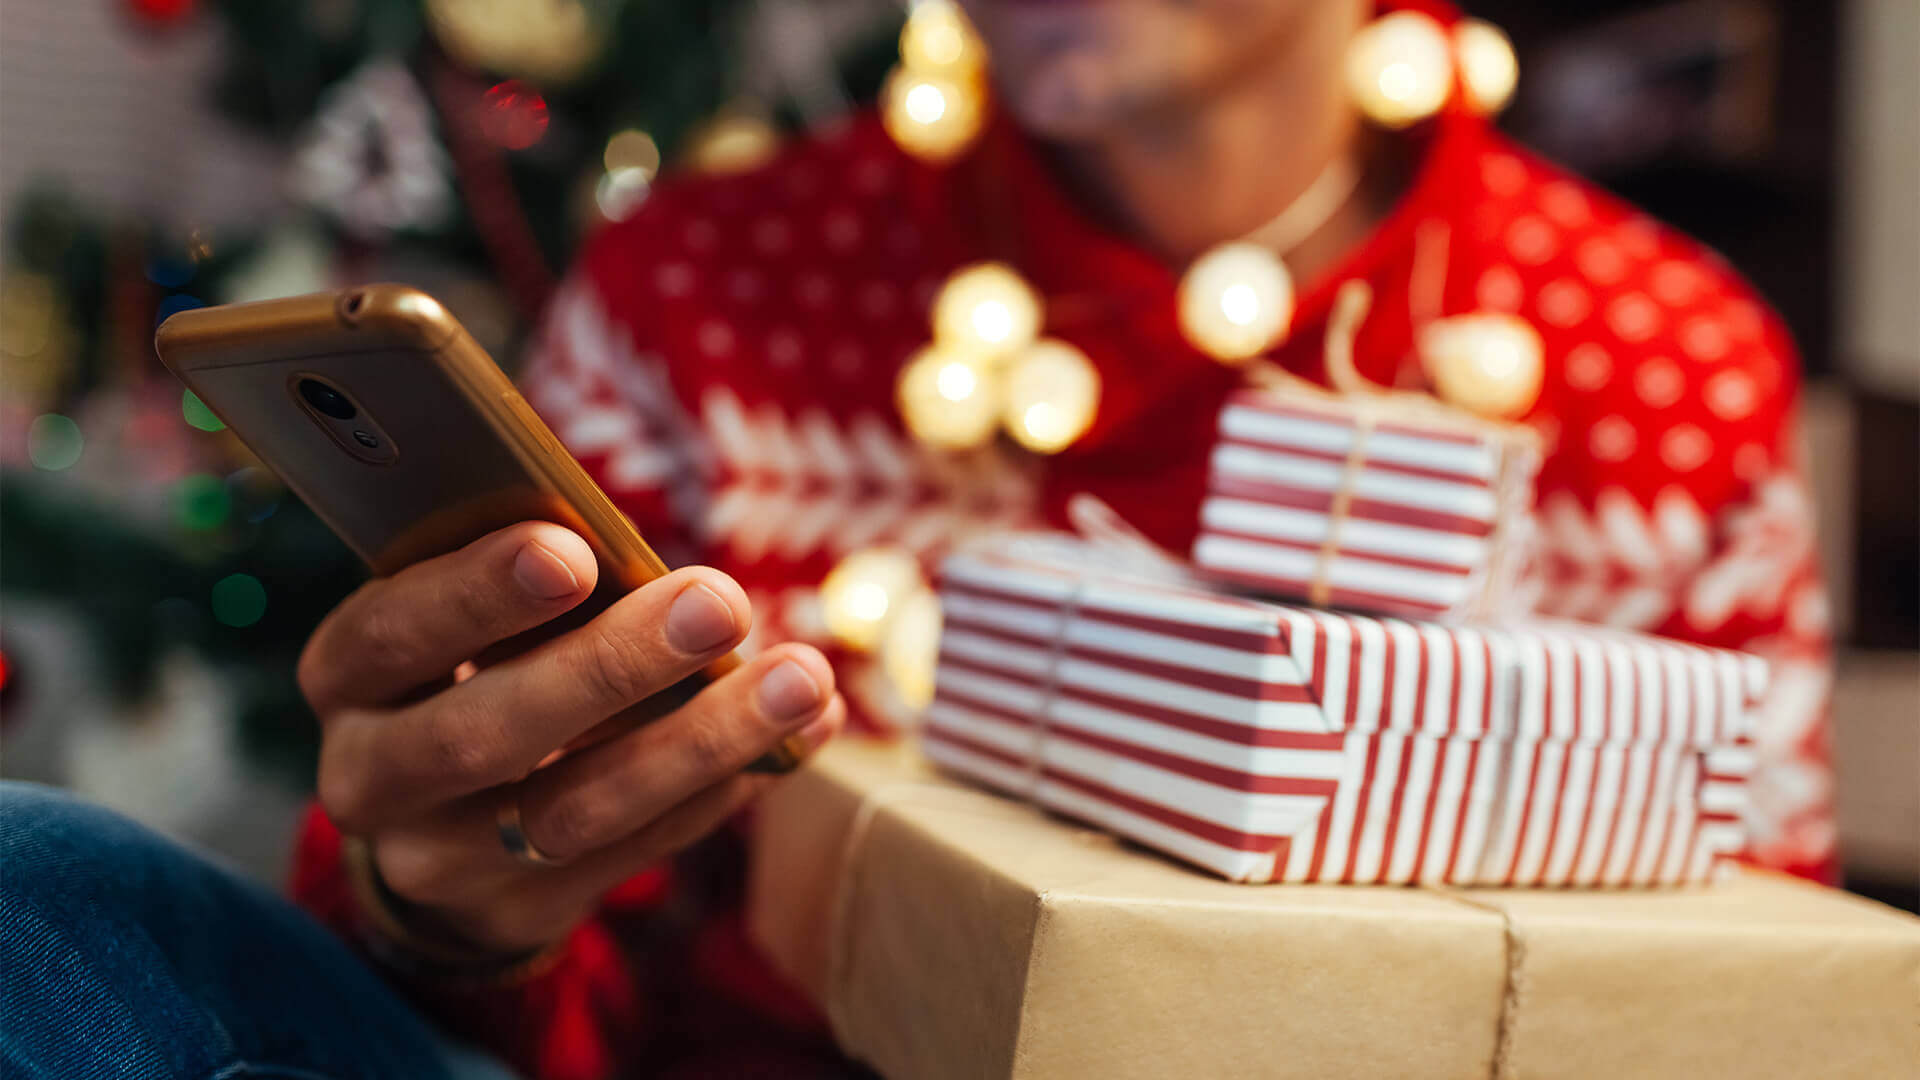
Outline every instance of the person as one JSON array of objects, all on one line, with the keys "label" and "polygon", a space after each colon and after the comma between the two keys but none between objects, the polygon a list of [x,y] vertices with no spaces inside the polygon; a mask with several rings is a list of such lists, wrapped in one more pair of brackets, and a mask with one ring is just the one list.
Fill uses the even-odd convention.
[{"label": "person", "polygon": [[[1762,726],[1757,859],[1807,875],[1829,873],[1833,839],[1824,746],[1824,622],[1792,442],[1795,352],[1781,323],[1717,256],[1514,145],[1460,99],[1402,132],[1369,129],[1343,88],[1345,46],[1376,13],[1365,0],[1116,0],[1098,5],[969,0],[964,5],[992,57],[995,109],[974,145],[943,164],[904,154],[871,115],[791,145],[761,169],[665,181],[634,216],[599,233],[557,295],[523,380],[530,401],[669,559],[706,563],[649,586],[541,652],[476,670],[470,658],[584,597],[596,572],[584,544],[558,527],[529,522],[359,590],[314,633],[300,675],[325,731],[318,801],[300,840],[293,895],[442,1027],[544,1080],[614,1075],[842,1075],[848,1071],[808,1008],[768,973],[741,929],[741,835],[721,823],[768,781],[737,769],[794,731],[817,745],[848,720],[881,725],[866,661],[818,642],[812,590],[845,551],[884,541],[930,557],[974,529],[1063,522],[1068,499],[1090,492],[1156,542],[1178,551],[1192,540],[1217,410],[1244,375],[1203,355],[1182,335],[1174,303],[1180,268],[1215,245],[1257,232],[1343,158],[1360,163],[1354,191],[1283,256],[1304,287],[1275,363],[1317,379],[1326,320],[1341,283],[1366,281],[1374,303],[1354,343],[1360,372],[1390,386],[1409,376],[1420,313],[1510,312],[1537,327],[1548,364],[1542,396],[1526,418],[1549,446],[1537,493],[1547,550],[1533,578],[1545,610],[1770,654],[1783,674]],[[1045,332],[1085,351],[1105,388],[1090,430],[1059,454],[1044,458],[1002,445],[956,456],[914,441],[895,410],[895,374],[928,337],[929,302],[951,271],[987,259],[1013,266],[1045,300]],[[514,782],[570,740],[749,636],[772,647],[667,720],[596,743]],[[1453,25],[1460,13],[1438,2],[1408,6]]]}]

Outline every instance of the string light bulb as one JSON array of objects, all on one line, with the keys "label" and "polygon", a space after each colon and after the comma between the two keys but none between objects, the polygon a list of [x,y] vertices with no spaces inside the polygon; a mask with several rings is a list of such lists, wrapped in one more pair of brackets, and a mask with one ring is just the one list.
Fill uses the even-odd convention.
[{"label": "string light bulb", "polygon": [[908,550],[893,545],[860,549],[843,558],[824,579],[820,587],[821,613],[829,634],[840,644],[858,652],[872,652],[884,640],[885,634],[911,596],[928,588],[917,559]]},{"label": "string light bulb", "polygon": [[583,0],[551,0],[540,5],[514,0],[425,0],[427,21],[439,43],[453,59],[470,68],[515,76],[547,86],[568,82],[582,75],[602,53],[609,39],[604,19],[595,18]]},{"label": "string light bulb", "polygon": [[918,440],[940,449],[959,450],[980,446],[991,438],[1000,416],[997,374],[982,355],[967,350],[937,343],[920,349],[902,368],[896,384],[897,406],[909,430]]},{"label": "string light bulb", "polygon": [[594,188],[594,205],[605,220],[615,222],[624,220],[632,215],[647,198],[651,190],[651,174],[646,170],[632,165],[609,170],[600,177]]},{"label": "string light bulb", "polygon": [[1418,334],[1417,353],[1438,397],[1449,403],[1488,418],[1517,418],[1530,410],[1540,395],[1544,372],[1544,347],[1539,333],[1523,319],[1506,313],[1479,312],[1437,319],[1423,327]]},{"label": "string light bulb", "polygon": [[1191,264],[1180,282],[1177,300],[1180,326],[1191,344],[1224,363],[1240,363],[1285,340],[1294,312],[1294,291],[1290,273],[1272,251],[1251,243],[1230,243],[1212,249]]},{"label": "string light bulb", "polygon": [[896,144],[914,157],[936,164],[951,160],[969,146],[982,128],[984,113],[984,93],[975,80],[957,79],[940,72],[921,71],[901,64],[888,75],[881,92],[880,110],[883,127]]},{"label": "string light bulb", "polygon": [[1008,369],[1002,404],[1002,423],[1011,437],[1028,449],[1041,454],[1056,454],[1080,438],[1091,426],[1097,413],[1101,390],[1100,374],[1082,350],[1058,339],[1043,339],[1020,351]]},{"label": "string light bulb", "polygon": [[1035,340],[1042,318],[1040,299],[1020,275],[1003,263],[985,262],[963,267],[948,277],[935,298],[931,315],[936,342],[988,355],[1006,354],[1023,348]]},{"label": "string light bulb", "polygon": [[608,173],[624,169],[639,169],[649,181],[657,175],[661,162],[661,155],[656,141],[647,132],[637,129],[626,129],[616,133],[610,137],[603,151],[603,163]]},{"label": "string light bulb", "polygon": [[915,0],[900,34],[899,51],[902,65],[909,70],[930,74],[943,74],[962,81],[979,77],[985,69],[985,48],[970,23],[952,0]]},{"label": "string light bulb", "polygon": [[882,669],[905,705],[916,712],[930,704],[934,697],[938,662],[939,643],[943,622],[942,609],[937,594],[929,587],[909,593],[900,603],[882,638],[879,654]]},{"label": "string light bulb", "polygon": [[1509,102],[1517,85],[1518,64],[1511,42],[1504,32],[1492,24],[1478,18],[1464,18],[1456,24],[1453,31],[1454,50],[1467,103],[1476,111],[1483,114],[1496,113]]},{"label": "string light bulb", "polygon": [[1361,29],[1350,42],[1345,59],[1345,76],[1349,94],[1357,107],[1373,122],[1391,129],[1403,128],[1438,113],[1452,92],[1453,68],[1450,44],[1445,29],[1434,17],[1414,11],[1399,11],[1382,16]]},{"label": "string light bulb", "polygon": [[721,110],[704,122],[689,136],[684,152],[686,164],[694,171],[712,174],[727,174],[749,171],[769,162],[778,150],[779,135],[770,122],[762,116],[742,107],[728,107]]}]

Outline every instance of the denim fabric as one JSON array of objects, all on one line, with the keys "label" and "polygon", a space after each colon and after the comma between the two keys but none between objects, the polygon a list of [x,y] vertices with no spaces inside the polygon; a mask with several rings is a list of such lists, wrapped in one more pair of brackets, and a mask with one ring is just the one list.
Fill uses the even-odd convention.
[{"label": "denim fabric", "polygon": [[286,901],[123,818],[45,787],[0,783],[0,1074],[10,1080],[148,1080],[359,1080],[501,1080],[507,1071],[480,1056],[450,1048],[339,941]]}]

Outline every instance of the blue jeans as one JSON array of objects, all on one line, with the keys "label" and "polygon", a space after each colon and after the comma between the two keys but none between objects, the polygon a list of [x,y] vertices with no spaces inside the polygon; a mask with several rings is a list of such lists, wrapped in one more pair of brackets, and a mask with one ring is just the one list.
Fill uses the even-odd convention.
[{"label": "blue jeans", "polygon": [[501,1065],[446,1043],[339,941],[290,903],[119,816],[44,787],[0,783],[0,1074],[11,1080],[148,1080],[374,1080],[502,1080],[509,1075]]}]

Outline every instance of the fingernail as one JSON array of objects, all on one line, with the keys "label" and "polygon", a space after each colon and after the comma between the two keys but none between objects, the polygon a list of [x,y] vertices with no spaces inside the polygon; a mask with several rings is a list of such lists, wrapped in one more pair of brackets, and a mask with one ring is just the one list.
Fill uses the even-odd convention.
[{"label": "fingernail", "polygon": [[798,744],[797,748],[802,758],[810,756],[833,737],[837,730],[837,726],[832,716],[824,716],[809,723],[793,736],[792,740]]},{"label": "fingernail", "polygon": [[540,600],[554,600],[571,595],[579,589],[579,582],[570,568],[559,557],[536,541],[528,541],[517,553],[513,566],[513,574],[518,584],[528,593]]},{"label": "fingernail", "polygon": [[761,706],[769,716],[778,719],[794,719],[811,711],[821,702],[821,689],[812,676],[796,662],[789,660],[779,664],[763,678],[759,691]]},{"label": "fingernail", "polygon": [[671,605],[666,622],[666,633],[670,644],[684,653],[699,654],[716,648],[730,640],[736,634],[736,622],[731,608],[710,588],[696,582],[684,589]]}]

